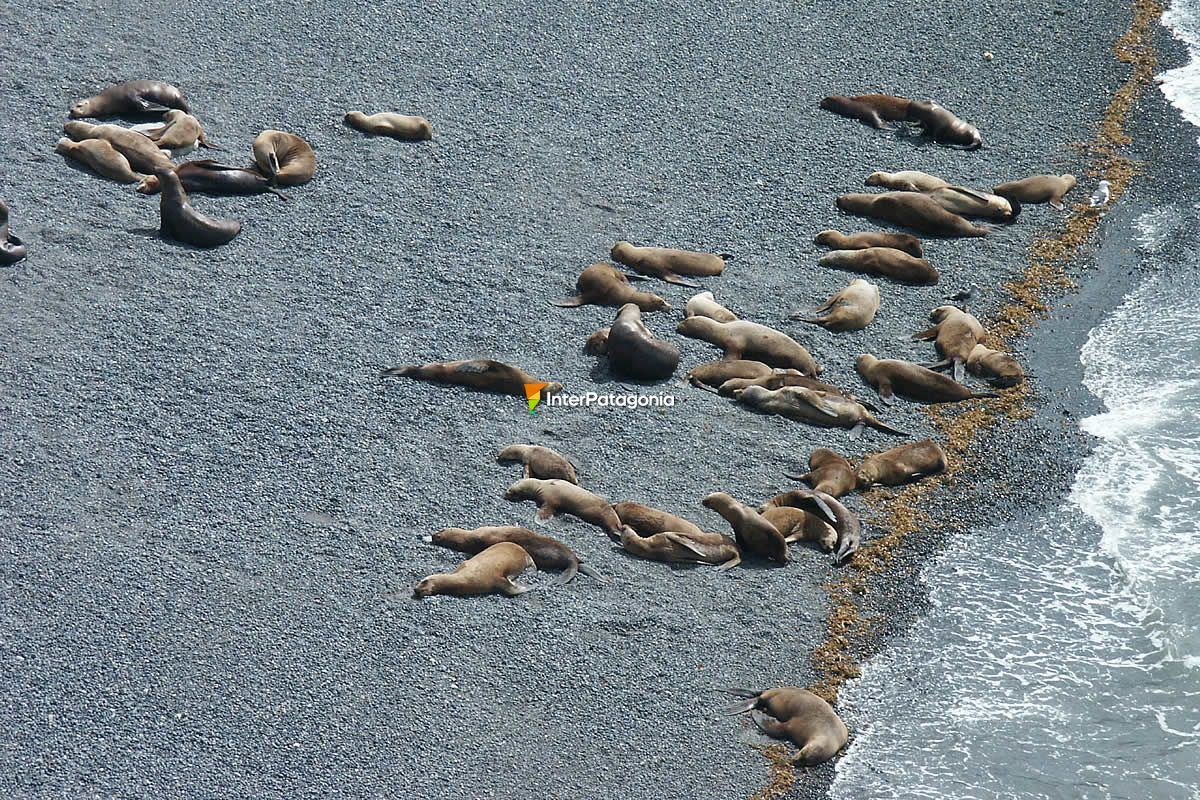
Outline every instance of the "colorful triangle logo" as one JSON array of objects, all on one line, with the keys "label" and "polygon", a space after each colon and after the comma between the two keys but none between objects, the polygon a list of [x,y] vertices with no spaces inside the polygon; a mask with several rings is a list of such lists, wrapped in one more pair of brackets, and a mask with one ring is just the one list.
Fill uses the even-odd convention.
[{"label": "colorful triangle logo", "polygon": [[540,383],[526,383],[524,386],[530,415],[534,413],[542,398],[541,393],[543,389],[549,386],[549,383],[542,382]]}]

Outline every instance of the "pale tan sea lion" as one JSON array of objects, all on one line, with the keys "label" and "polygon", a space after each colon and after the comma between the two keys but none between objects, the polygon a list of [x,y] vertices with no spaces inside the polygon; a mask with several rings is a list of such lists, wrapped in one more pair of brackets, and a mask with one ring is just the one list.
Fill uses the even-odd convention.
[{"label": "pale tan sea lion", "polygon": [[243,225],[239,220],[214,218],[197,211],[191,204],[188,196],[175,172],[168,168],[156,172],[162,190],[160,201],[160,230],[166,236],[197,247],[216,247],[229,242],[239,234]]},{"label": "pale tan sea lion", "polygon": [[960,186],[948,186],[924,193],[948,211],[962,216],[981,217],[1008,223],[1013,222],[1021,211],[1020,203],[997,195],[979,191]]},{"label": "pale tan sea lion", "polygon": [[512,484],[505,493],[505,499],[514,502],[533,499],[538,505],[536,521],[543,522],[558,514],[570,514],[588,523],[601,528],[614,540],[619,541],[622,528],[621,520],[606,500],[581,487],[563,480],[553,479],[546,480],[526,478]]},{"label": "pale tan sea lion", "polygon": [[812,310],[812,315],[799,314],[793,315],[791,319],[818,325],[830,331],[854,331],[864,329],[873,321],[880,306],[880,293],[877,285],[861,279],[853,279],[848,286],[837,292],[826,301]]},{"label": "pale tan sea lion", "polygon": [[865,488],[875,484],[890,486],[899,486],[924,477],[941,473],[946,469],[946,454],[938,444],[930,439],[903,445],[865,457],[856,472],[857,488]]},{"label": "pale tan sea lion", "polygon": [[851,214],[871,217],[913,229],[930,235],[950,237],[983,237],[991,231],[987,228],[974,226],[964,218],[947,211],[934,200],[921,193],[905,192],[886,192],[875,194],[856,193],[843,195],[837,198],[837,204],[840,209]]},{"label": "pale tan sea lion", "polygon": [[856,250],[877,247],[882,247],[900,250],[918,259],[923,256],[923,248],[919,239],[911,234],[890,232],[858,232],[847,235],[835,230],[826,230],[818,233],[814,239],[815,244],[835,250]]},{"label": "pale tan sea lion", "polygon": [[571,548],[554,538],[536,533],[525,528],[513,526],[497,526],[468,529],[452,527],[443,529],[432,535],[429,540],[432,544],[471,554],[476,554],[499,542],[511,542],[520,546],[530,555],[538,570],[562,572],[555,584],[560,585],[568,583],[580,572],[601,582],[605,582],[603,577],[580,559]]},{"label": "pale tan sea lion", "polygon": [[82,163],[100,176],[122,183],[130,183],[142,180],[147,177],[133,171],[127,159],[105,139],[87,139],[77,142],[63,136],[57,143],[55,152]]},{"label": "pale tan sea lion", "polygon": [[670,513],[635,502],[622,502],[613,505],[613,509],[623,525],[627,526],[640,536],[647,536],[671,531],[698,534],[704,533],[697,525]]},{"label": "pale tan sea lion", "polygon": [[837,540],[834,550],[834,564],[841,564],[858,549],[861,541],[861,524],[857,516],[837,499],[830,495],[811,489],[795,489],[776,496],[771,502],[778,507],[797,507],[818,515],[832,524],[837,534]]},{"label": "pale tan sea lion", "polygon": [[866,382],[876,389],[885,404],[893,404],[895,394],[923,403],[939,403],[956,402],[969,399],[994,398],[999,396],[992,392],[976,392],[947,376],[912,362],[893,359],[878,359],[869,354],[861,354],[856,361],[855,368]]},{"label": "pale tan sea lion", "polygon": [[254,140],[252,147],[257,166],[273,185],[302,185],[312,180],[316,169],[316,156],[311,146],[302,137],[288,132],[268,129],[262,131]]},{"label": "pale tan sea lion", "polygon": [[745,378],[766,377],[775,373],[772,367],[760,361],[739,359],[735,360],[722,360],[707,362],[688,371],[687,378],[694,386],[715,392],[720,385],[733,378]]},{"label": "pale tan sea lion", "polygon": [[974,316],[954,306],[939,306],[930,313],[930,320],[936,324],[929,329],[913,334],[912,340],[933,340],[937,350],[943,360],[927,366],[936,369],[951,366],[955,381],[962,381],[966,362],[974,348],[985,336],[984,328]]},{"label": "pale tan sea lion", "polygon": [[887,277],[900,282],[918,285],[929,285],[936,284],[940,278],[938,271],[928,260],[916,258],[903,251],[887,247],[870,247],[856,250],[833,250],[820,257],[817,262],[823,266],[877,276]]},{"label": "pale tan sea lion", "polygon": [[685,317],[700,316],[705,316],[720,322],[728,322],[736,320],[737,316],[727,308],[716,301],[711,291],[706,291],[695,295],[688,300],[685,309]]},{"label": "pale tan sea lion", "polygon": [[760,512],[764,518],[777,528],[787,543],[806,542],[814,542],[826,553],[832,552],[836,542],[836,532],[828,522],[802,509],[791,507],[771,507]]},{"label": "pale tan sea lion", "polygon": [[604,327],[595,331],[589,336],[585,342],[584,349],[586,353],[595,356],[602,356],[607,354],[608,350],[608,338],[610,331],[610,327]]},{"label": "pale tan sea lion", "polygon": [[814,376],[820,374],[821,369],[806,349],[786,334],[766,326],[743,320],[721,323],[707,317],[689,317],[678,324],[677,331],[683,335],[704,340],[723,348],[726,360],[737,360],[747,357],[760,360],[770,366],[796,369],[805,375]]},{"label": "pale tan sea lion", "polygon": [[212,144],[208,141],[200,121],[183,110],[170,110],[164,115],[162,124],[150,126],[144,129],[136,128],[159,148],[169,150],[175,155],[181,155],[190,152],[200,146],[209,149],[223,149]]},{"label": "pale tan sea lion", "polygon": [[1077,180],[1074,175],[1065,174],[1061,175],[1036,175],[1024,179],[1002,183],[993,188],[993,193],[1021,203],[1048,203],[1053,207],[1060,210],[1066,208],[1063,201],[1066,194],[1075,187]]},{"label": "pale tan sea lion", "polygon": [[733,540],[722,534],[697,531],[667,531],[646,536],[638,535],[627,529],[622,534],[620,541],[622,548],[631,554],[650,560],[665,562],[691,562],[717,565],[722,572],[738,565],[741,561],[741,553]]},{"label": "pale tan sea lion", "polygon": [[577,307],[589,304],[608,306],[622,306],[628,303],[634,303],[643,311],[651,311],[671,308],[661,296],[650,293],[636,291],[629,283],[629,277],[608,263],[599,262],[589,266],[582,271],[576,282],[577,294],[573,297],[558,301],[552,301],[550,304],[561,307]]},{"label": "pale tan sea lion", "polygon": [[619,241],[612,248],[611,257],[616,261],[643,273],[657,277],[669,283],[692,287],[698,287],[695,283],[682,279],[680,275],[701,276],[719,275],[724,271],[725,261],[733,257],[726,254],[714,254],[668,248],[635,246],[625,241]]},{"label": "pale tan sea lion", "polygon": [[836,497],[844,496],[856,488],[857,478],[853,465],[846,457],[828,448],[816,448],[810,454],[808,462],[810,471],[800,475],[786,475],[790,478],[809,483],[814,490]]},{"label": "pale tan sea lion", "polygon": [[764,710],[770,717],[752,712],[752,718],[758,728],[773,738],[790,740],[800,749],[794,760],[795,764],[809,766],[822,763],[834,757],[848,742],[848,729],[830,705],[820,697],[808,690],[796,687],[780,687],[760,692],[743,689],[728,689],[731,693],[748,699],[727,709],[727,713],[735,714],[753,710]]},{"label": "pale tan sea lion", "polygon": [[407,115],[389,112],[383,112],[367,115],[360,111],[349,111],[344,116],[345,123],[368,134],[387,136],[400,140],[411,141],[430,140],[433,135],[433,129],[428,120],[421,116]]},{"label": "pale tan sea lion", "polygon": [[865,425],[893,435],[904,436],[908,434],[885,424],[874,417],[859,403],[842,396],[796,386],[788,386],[775,390],[757,386],[750,386],[735,392],[735,398],[740,402],[766,413],[775,414],[794,420],[821,427],[836,427],[849,428],[851,437],[857,437]]},{"label": "pale tan sea lion", "polygon": [[559,479],[575,484],[579,483],[576,472],[570,461],[555,451],[545,446],[511,444],[501,449],[496,459],[500,463],[522,462],[524,468],[524,478]]},{"label": "pale tan sea lion", "polygon": [[189,108],[185,97],[177,87],[161,81],[147,80],[136,80],[110,85],[98,94],[76,103],[68,113],[71,118],[115,116],[129,114],[163,113],[173,108],[188,112]]},{"label": "pale tan sea lion", "polygon": [[172,170],[175,166],[166,153],[161,150],[143,135],[131,129],[117,125],[107,124],[96,125],[80,121],[69,121],[64,124],[64,130],[71,139],[78,141],[86,139],[103,139],[107,141],[127,159],[132,169],[140,173],[153,174],[162,169]]},{"label": "pale tan sea lion", "polygon": [[894,191],[926,192],[950,186],[949,182],[927,173],[913,170],[906,170],[893,173],[878,171],[872,173],[865,179],[865,186],[881,186]]},{"label": "pale tan sea lion", "polygon": [[982,145],[982,138],[977,128],[961,119],[938,104],[931,101],[913,101],[910,106],[908,119],[919,122],[925,133],[937,142],[971,150],[979,149]]},{"label": "pale tan sea lion", "polygon": [[787,543],[778,529],[754,509],[736,500],[725,492],[714,492],[705,497],[703,502],[704,506],[719,513],[731,526],[735,533],[737,543],[741,551],[745,554],[759,555],[780,563],[786,563],[789,559]]},{"label": "pale tan sea lion", "polygon": [[[488,359],[473,359],[420,365],[404,365],[383,370],[380,377],[409,377],[419,380],[463,386],[491,392],[514,395],[523,399],[527,398],[525,384],[543,383],[524,371],[505,363]],[[561,383],[552,382],[541,390],[544,397],[562,390]]]},{"label": "pale tan sea lion", "polygon": [[758,386],[770,389],[778,389],[787,386],[797,386],[840,395],[854,400],[854,396],[830,384],[815,378],[803,375],[795,370],[775,370],[769,375],[751,379],[738,378],[727,380],[718,387],[717,392],[723,396],[734,396],[737,391],[752,386]]},{"label": "pale tan sea lion", "polygon": [[670,342],[654,337],[642,320],[641,312],[636,304],[629,303],[622,306],[610,328],[607,340],[607,354],[609,369],[614,375],[649,381],[660,380],[670,377],[678,365],[680,357],[678,349]]},{"label": "pale tan sea lion", "polygon": [[1024,369],[1017,360],[1007,353],[991,349],[982,344],[977,344],[968,355],[965,369],[978,377],[985,379],[995,387],[1007,388],[1022,382],[1025,377]]},{"label": "pale tan sea lion", "polygon": [[459,565],[453,573],[431,575],[420,581],[414,589],[413,597],[419,599],[437,594],[460,596],[500,593],[512,597],[528,592],[531,588],[515,583],[512,579],[527,569],[536,567],[530,554],[517,544],[505,541],[492,545]]}]

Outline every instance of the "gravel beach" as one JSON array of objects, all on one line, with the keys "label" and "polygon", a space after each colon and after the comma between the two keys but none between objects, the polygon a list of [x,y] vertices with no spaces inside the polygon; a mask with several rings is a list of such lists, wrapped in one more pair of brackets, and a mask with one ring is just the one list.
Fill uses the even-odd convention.
[{"label": "gravel beach", "polygon": [[[534,507],[501,498],[520,468],[494,462],[509,442],[544,443],[572,457],[584,486],[608,498],[654,504],[717,531],[726,526],[699,501],[715,490],[754,504],[781,490],[817,445],[857,456],[898,442],[873,430],[858,438],[752,413],[681,383],[685,372],[720,351],[673,332],[691,290],[648,280],[676,309],[646,315],[646,324],[684,354],[674,380],[636,390],[674,395],[673,408],[545,408],[530,416],[522,400],[377,376],[386,365],[482,357],[502,359],[574,391],[622,391],[581,345],[616,309],[548,307],[619,239],[736,254],[723,276],[699,281],[741,316],[786,330],[810,349],[830,381],[870,396],[852,368],[857,353],[930,361],[932,345],[907,340],[948,292],[975,283],[981,319],[1008,301],[998,285],[1021,274],[1032,238],[1063,215],[1038,205],[983,240],[926,240],[942,284],[917,288],[879,280],[884,307],[868,330],[837,335],[787,320],[855,277],[817,266],[816,231],[872,227],[838,212],[833,201],[875,170],[919,169],[980,188],[1033,173],[1080,171],[1080,150],[1127,71],[1110,50],[1130,21],[1126,3],[1010,3],[998,14],[961,0],[896,10],[836,3],[610,4],[565,8],[509,2],[382,6],[351,4],[24,3],[0,2],[7,29],[0,92],[0,190],[31,256],[0,273],[0,775],[4,797],[730,798],[751,796],[769,781],[759,736],[717,710],[729,700],[716,687],[812,683],[811,650],[825,638],[830,557],[799,548],[786,568],[753,563],[728,573],[638,561],[616,551],[597,528],[562,519],[537,529],[563,539],[604,576],[516,598],[410,600],[412,584],[461,560],[422,539],[444,525],[532,524]],[[74,168],[52,152],[70,104],[113,81],[146,77],[180,85],[227,163],[249,163],[251,139],[264,127],[293,131],[309,139],[319,158],[316,180],[278,197],[192,198],[200,210],[246,223],[230,245],[204,252],[158,238],[158,201]],[[980,444],[998,465],[955,499],[956,525],[1030,509],[1039,499],[1009,481],[1013,470],[1063,482],[1086,445],[1049,391],[1082,393],[1075,374],[1044,383],[1068,359],[1066,346],[1124,294],[1116,252],[1083,313],[1055,312],[1056,338],[1016,343],[1035,376],[1035,417]],[[969,154],[818,111],[821,95],[871,91],[935,99],[981,128],[986,147]],[[365,136],[340,122],[348,109],[424,114],[436,138],[418,145]],[[1140,152],[1155,163],[1181,135],[1155,95]],[[910,576],[919,548],[894,573],[892,631],[923,605]],[[920,407],[902,402],[881,417],[920,438],[933,432]],[[821,796],[829,766],[807,774],[792,795]],[[1096,178],[1082,176],[1073,201],[1090,195]]]}]

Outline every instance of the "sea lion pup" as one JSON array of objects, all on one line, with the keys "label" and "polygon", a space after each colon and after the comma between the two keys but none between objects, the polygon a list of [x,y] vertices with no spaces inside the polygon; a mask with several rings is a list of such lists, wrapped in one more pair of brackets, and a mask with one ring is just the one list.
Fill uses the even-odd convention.
[{"label": "sea lion pup", "polygon": [[734,313],[724,306],[716,302],[713,294],[710,290],[692,296],[687,302],[685,312],[685,317],[700,316],[705,316],[720,322],[729,322],[738,319]]},{"label": "sea lion pup", "polygon": [[[829,703],[814,693],[798,687],[779,687],[760,692],[744,689],[726,689],[727,692],[747,699],[728,708],[726,713],[731,715],[753,710],[752,719],[762,732],[776,739],[789,739],[801,749],[792,763],[808,766],[822,763],[834,757],[848,741],[848,729]],[[757,709],[764,711],[771,717],[757,713]]]},{"label": "sea lion pup", "polygon": [[856,474],[857,488],[865,488],[875,484],[890,486],[899,486],[923,477],[941,473],[946,469],[946,455],[940,446],[930,438],[919,442],[902,445],[883,452],[867,456],[861,463]]},{"label": "sea lion pup", "polygon": [[537,521],[544,522],[558,514],[570,514],[588,523],[601,528],[615,541],[619,540],[623,527],[617,514],[606,500],[581,487],[563,480],[526,478],[513,483],[507,490],[503,498],[512,502],[532,500],[538,504]]},{"label": "sea lion pup", "polygon": [[607,343],[607,354],[609,369],[613,374],[641,380],[660,380],[670,377],[678,365],[680,356],[678,349],[671,343],[654,337],[642,321],[641,312],[636,304],[629,303],[622,306],[610,328]]},{"label": "sea lion pup", "polygon": [[6,202],[0,197],[0,263],[8,264],[17,262],[26,257],[27,253],[27,248],[19,237],[11,233],[9,224],[10,212]]},{"label": "sea lion pup", "polygon": [[488,547],[476,555],[460,564],[453,573],[435,574],[422,579],[414,588],[413,597],[419,599],[437,594],[464,596],[498,593],[513,597],[531,591],[530,587],[515,583],[512,579],[527,569],[536,567],[531,555],[519,545],[508,541],[502,541]]},{"label": "sea lion pup", "polygon": [[824,97],[819,103],[820,108],[850,119],[856,119],[867,125],[876,129],[884,129],[888,127],[879,113],[875,109],[848,96],[833,95]]},{"label": "sea lion pup", "polygon": [[1063,201],[1066,194],[1075,187],[1077,180],[1075,176],[1070,174],[1056,175],[1043,175],[1030,176],[1024,179],[1002,183],[993,188],[994,194],[1023,203],[1047,203],[1059,210],[1063,210],[1065,206]]},{"label": "sea lion pup", "polygon": [[344,121],[347,125],[369,134],[386,136],[405,141],[420,141],[432,139],[433,133],[432,125],[425,117],[386,112],[367,115],[360,111],[349,111],[344,116]]},{"label": "sea lion pup", "polygon": [[308,182],[314,177],[316,166],[316,157],[312,148],[301,136],[281,131],[268,129],[263,131],[255,138],[252,146],[255,160],[261,172],[275,185],[300,185]]},{"label": "sea lion pup", "polygon": [[571,548],[554,538],[539,534],[522,527],[508,526],[492,527],[482,527],[471,530],[455,527],[445,528],[433,534],[428,540],[433,544],[469,554],[476,554],[499,542],[510,542],[521,546],[531,557],[538,570],[562,572],[554,582],[556,586],[568,583],[580,572],[603,583],[606,579],[583,562]]},{"label": "sea lion pup", "polygon": [[776,496],[772,501],[776,506],[801,508],[830,522],[837,533],[837,539],[834,550],[834,564],[841,564],[860,547],[861,535],[861,524],[857,516],[837,499],[830,495],[811,489],[795,489]]},{"label": "sea lion pup", "polygon": [[923,403],[937,403],[956,402],[969,399],[994,398],[1000,396],[992,392],[978,393],[947,376],[912,362],[893,359],[878,359],[868,353],[858,356],[855,365],[856,369],[866,382],[876,389],[884,403],[890,405],[894,403],[894,394]]},{"label": "sea lion pup", "polygon": [[731,361],[749,357],[775,367],[795,369],[808,376],[816,376],[823,371],[806,349],[786,334],[766,326],[743,320],[721,323],[707,317],[687,317],[677,325],[677,331],[683,335],[704,340],[723,348],[725,359]]},{"label": "sea lion pup", "polygon": [[954,380],[963,381],[965,364],[974,348],[985,335],[983,327],[974,316],[954,306],[939,306],[930,313],[930,320],[936,324],[929,329],[911,335],[913,340],[933,340],[937,350],[944,360],[926,366],[934,369],[952,367]]},{"label": "sea lion pup", "polygon": [[994,386],[1001,388],[1008,388],[1022,382],[1025,377],[1024,369],[1016,359],[1006,353],[988,348],[982,344],[977,344],[971,351],[967,358],[966,369],[974,375],[986,380]]},{"label": "sea lion pup", "polygon": [[977,128],[961,119],[938,104],[931,101],[913,101],[910,106],[909,119],[916,121],[920,124],[925,134],[931,137],[937,143],[959,147],[968,150],[975,150],[982,147],[982,138]]},{"label": "sea lion pup", "polygon": [[758,555],[780,563],[787,563],[789,557],[787,543],[784,537],[777,528],[754,509],[738,501],[725,492],[714,492],[705,497],[703,501],[704,506],[719,513],[731,526],[735,533],[737,544],[743,553]]},{"label": "sea lion pup", "polygon": [[595,356],[602,356],[607,354],[608,350],[608,339],[610,332],[610,327],[604,327],[595,331],[589,336],[585,342],[584,349],[586,353]]},{"label": "sea lion pup", "polygon": [[791,319],[818,325],[830,331],[847,331],[862,330],[872,322],[880,306],[880,295],[878,286],[861,279],[854,279],[848,286],[834,294],[824,303],[812,310],[813,316],[802,314],[793,315]]},{"label": "sea lion pup", "polygon": [[185,97],[177,87],[161,81],[147,80],[136,80],[111,85],[98,94],[75,103],[69,114],[70,118],[114,116],[130,114],[163,113],[173,108],[186,112],[190,110]]},{"label": "sea lion pup", "polygon": [[579,481],[575,469],[569,460],[552,449],[543,446],[511,444],[501,449],[497,456],[497,463],[506,463],[521,462],[524,467],[524,477],[542,479],[560,479],[578,485]]},{"label": "sea lion pup", "polygon": [[176,173],[170,169],[161,169],[157,173],[162,190],[160,201],[160,230],[166,236],[197,247],[216,247],[229,242],[240,233],[243,224],[238,220],[213,218],[194,209]]},{"label": "sea lion pup", "polygon": [[820,427],[841,427],[850,429],[850,436],[857,438],[863,427],[868,426],[893,435],[904,436],[908,434],[885,424],[872,416],[862,404],[839,395],[796,386],[787,386],[773,391],[760,386],[750,386],[734,392],[734,397],[740,402],[765,413],[774,414]]},{"label": "sea lion pup", "polygon": [[726,571],[741,563],[741,553],[734,541],[724,534],[704,532],[678,531],[666,531],[645,536],[638,535],[627,528],[622,534],[619,541],[625,551],[645,559],[666,562],[693,562],[717,565],[721,571]]},{"label": "sea lion pup", "polygon": [[814,542],[826,553],[832,552],[836,543],[836,531],[827,522],[804,510],[791,507],[772,507],[760,512],[763,518],[772,523],[789,544],[800,542]]},{"label": "sea lion pup", "polygon": [[1014,222],[1021,210],[1020,203],[1000,196],[959,186],[947,186],[924,193],[948,211],[962,216],[981,217],[1008,223]]},{"label": "sea lion pup", "polygon": [[129,128],[111,124],[96,125],[79,121],[69,121],[64,124],[64,130],[71,139],[78,141],[89,139],[104,139],[126,158],[135,171],[146,174],[152,174],[161,169],[173,169],[174,165],[168,155],[143,135]]},{"label": "sea lion pup", "polygon": [[147,177],[133,171],[127,159],[105,139],[87,139],[77,142],[63,136],[56,145],[55,152],[82,163],[100,176],[122,183],[130,183],[143,180]]},{"label": "sea lion pup", "polygon": [[866,274],[891,278],[899,282],[918,285],[929,285],[936,284],[940,278],[938,271],[929,261],[911,256],[906,252],[888,247],[869,247],[864,249],[850,250],[833,250],[820,257],[817,262],[822,266]]},{"label": "sea lion pup", "polygon": [[134,130],[138,130],[160,148],[170,150],[176,156],[193,151],[198,146],[208,149],[224,149],[211,144],[207,139],[200,121],[195,117],[182,110],[171,110],[164,115],[162,124],[147,126],[135,126]]},{"label": "sea lion pup", "polygon": [[661,279],[666,282],[695,288],[699,285],[683,279],[680,275],[707,276],[721,275],[725,266],[725,261],[733,257],[727,254],[714,254],[668,248],[635,246],[626,241],[618,241],[611,250],[611,257],[616,261],[638,271]]},{"label": "sea lion pup", "polygon": [[[487,359],[473,359],[420,365],[405,365],[384,369],[379,377],[406,377],[432,382],[459,385],[491,392],[514,395],[523,399],[527,397],[524,385],[542,383],[522,370],[499,361]],[[562,383],[552,382],[541,391],[544,397],[562,390]]]},{"label": "sea lion pup", "polygon": [[923,248],[919,239],[911,234],[888,232],[859,232],[847,235],[835,230],[826,230],[818,233],[814,238],[814,243],[834,250],[856,250],[877,247],[882,247],[900,250],[919,259],[923,256]]},{"label": "sea lion pup", "polygon": [[630,528],[639,536],[647,536],[667,532],[679,532],[695,534],[704,533],[697,525],[670,513],[635,502],[622,502],[613,505],[613,510],[618,516],[622,524]]},{"label": "sea lion pup", "polygon": [[964,218],[947,211],[935,201],[922,193],[906,192],[886,192],[877,194],[857,193],[842,195],[837,198],[837,207],[850,214],[872,217],[916,230],[931,235],[949,237],[983,237],[991,231],[987,228],[974,226]]},{"label": "sea lion pup", "polygon": [[722,360],[707,362],[694,368],[687,373],[687,379],[693,386],[714,392],[727,381],[732,379],[768,377],[774,374],[773,368],[763,362],[754,360],[736,359],[738,360]]},{"label": "sea lion pup", "polygon": [[[186,191],[215,195],[245,195],[269,192],[285,200],[290,198],[271,185],[267,178],[255,168],[241,168],[224,165],[211,159],[186,161],[173,168]],[[162,190],[157,175],[151,175],[143,178],[135,189],[141,194],[153,194]]]},{"label": "sea lion pup", "polygon": [[643,311],[652,311],[671,308],[665,300],[656,294],[636,291],[629,283],[629,277],[608,263],[598,262],[585,268],[578,277],[576,283],[577,294],[573,297],[557,301],[551,301],[551,305],[562,307],[577,307],[589,304],[619,307],[632,302]]},{"label": "sea lion pup", "polygon": [[[811,452],[808,462],[810,470],[802,475],[786,475],[791,479],[806,482],[815,490],[836,497],[844,496],[856,488],[857,480],[854,468],[850,461],[845,457],[828,448],[816,448]],[[764,507],[769,507],[773,501],[769,501]]]},{"label": "sea lion pup", "polygon": [[881,186],[891,190],[913,192],[927,192],[950,186],[949,182],[927,173],[920,171],[910,170],[892,173],[880,171],[873,172],[865,180],[865,186]]}]

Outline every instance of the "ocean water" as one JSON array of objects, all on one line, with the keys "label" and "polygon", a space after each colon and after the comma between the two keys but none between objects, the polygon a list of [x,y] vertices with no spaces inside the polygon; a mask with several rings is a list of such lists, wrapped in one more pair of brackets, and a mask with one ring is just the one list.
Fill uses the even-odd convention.
[{"label": "ocean water", "polygon": [[[1200,256],[1181,263],[1179,253],[1200,253],[1200,206],[1156,208],[1136,219],[1136,250],[1129,257],[1142,282],[1090,335],[1080,355],[1087,386],[1106,408],[1080,424],[1099,441],[1079,471],[1064,505],[1029,523],[977,531],[952,543],[923,573],[934,607],[905,637],[865,667],[863,676],[842,693],[842,711],[859,736],[838,766],[831,796],[843,800],[875,798],[1200,798]],[[1164,74],[1163,92],[1200,126],[1200,12],[1200,0],[1175,5],[1163,18],[1193,50],[1193,64]],[[1165,313],[1157,299],[1164,296],[1174,301]]]}]

